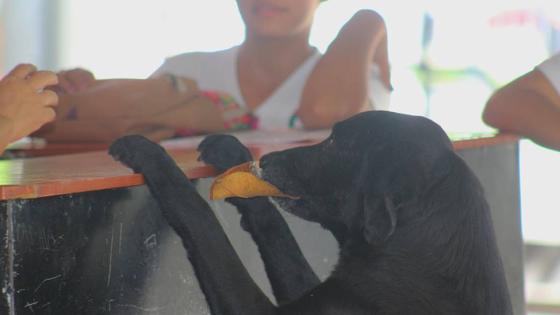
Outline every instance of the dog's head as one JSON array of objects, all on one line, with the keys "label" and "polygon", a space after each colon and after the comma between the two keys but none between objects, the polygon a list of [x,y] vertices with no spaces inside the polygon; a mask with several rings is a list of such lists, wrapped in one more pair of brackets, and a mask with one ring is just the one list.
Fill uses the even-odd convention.
[{"label": "dog's head", "polygon": [[316,145],[272,153],[262,157],[261,162],[263,178],[274,184],[284,192],[302,198],[295,200],[276,198],[279,205],[286,210],[304,219],[317,222],[333,232],[339,240],[350,237],[349,233],[358,233],[369,243],[383,242],[393,233],[399,219],[399,208],[408,203],[412,203],[441,178],[449,167],[447,161],[454,154],[451,142],[444,132],[438,125],[426,118],[382,111],[372,111],[359,114],[335,125],[330,136],[322,142]]}]

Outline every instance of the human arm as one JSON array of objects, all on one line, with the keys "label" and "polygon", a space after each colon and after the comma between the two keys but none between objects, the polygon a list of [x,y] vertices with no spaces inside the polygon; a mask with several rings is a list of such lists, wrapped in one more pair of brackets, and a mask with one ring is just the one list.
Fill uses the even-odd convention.
[{"label": "human arm", "polygon": [[135,117],[150,117],[177,105],[187,103],[198,96],[199,92],[195,80],[181,79],[169,76],[162,76],[157,78],[139,79],[117,79],[97,80],[82,91],[70,93],[64,93],[60,95],[60,105],[58,109],[59,119],[64,120],[68,119],[68,112],[72,112],[77,120],[102,119],[112,117],[126,118]]},{"label": "human arm", "polygon": [[92,72],[88,70],[81,68],[72,69],[61,71],[57,73],[59,83],[54,88],[57,92],[66,93],[74,93],[86,90],[97,82]]},{"label": "human arm", "polygon": [[[128,133],[134,132],[146,135],[157,131],[155,139],[168,137],[173,135],[173,126],[169,125],[170,119],[187,124],[185,117],[200,107],[199,102],[194,101],[199,98],[199,90],[193,80],[174,78],[167,76],[161,76],[156,78],[142,79],[119,79],[97,80],[85,89],[77,92],[64,92],[60,94],[60,103],[57,111],[58,115],[56,120],[34,134],[52,142],[77,141],[100,142],[109,141]],[[165,128],[166,132],[160,133]]]},{"label": "human arm", "polygon": [[[173,135],[189,135],[197,133],[215,132],[244,127],[238,121],[250,116],[250,112],[240,113],[242,108],[231,103],[223,104],[229,97],[222,93],[216,97],[207,97],[206,91],[199,91],[196,80],[192,79],[193,71],[185,70],[185,63],[198,67],[205,62],[199,62],[199,54],[187,54],[186,61],[182,58],[168,58],[164,64],[147,79],[121,79],[95,80],[89,83],[85,89],[70,92],[64,91],[60,95],[60,105],[57,112],[59,117],[55,123],[46,127],[38,134],[50,141],[107,141],[115,139],[116,135],[122,135],[128,133],[140,133],[156,141]],[[60,78],[69,78],[72,74],[82,73],[86,70],[76,69],[59,73]],[[86,80],[89,72],[85,71]]]},{"label": "human arm", "polygon": [[57,77],[54,73],[46,71],[37,71],[34,65],[26,64],[21,64],[17,66],[0,81],[0,151],[3,151],[8,144],[31,133],[39,128],[44,124],[51,121],[55,118],[55,110],[51,107],[58,104],[58,98],[55,92],[44,89],[57,83]]},{"label": "human arm", "polygon": [[251,114],[239,106],[231,98],[222,93],[211,93],[207,91],[199,91],[195,81],[168,75],[162,75],[145,79],[124,79],[98,80],[86,90],[75,93],[61,94],[57,120],[41,129],[35,134],[53,142],[73,142],[77,141],[100,142],[111,141],[125,134],[138,133],[156,141],[176,135],[191,135],[195,133],[206,133],[237,129],[249,128]]},{"label": "human arm", "polygon": [[526,137],[541,145],[560,151],[560,96],[547,77],[540,70],[536,69],[511,82],[495,92],[488,101],[483,112],[482,118],[485,123],[502,131],[518,134]]},{"label": "human arm", "polygon": [[386,87],[390,88],[390,80],[387,47],[387,34],[385,24],[381,16],[372,10],[361,10],[354,15],[344,26],[317,64],[308,79],[302,95],[302,99],[297,114],[305,128],[324,128],[329,127],[336,122],[344,119],[368,108],[369,103],[368,94],[368,79],[371,64],[374,63],[378,65],[381,77]]}]

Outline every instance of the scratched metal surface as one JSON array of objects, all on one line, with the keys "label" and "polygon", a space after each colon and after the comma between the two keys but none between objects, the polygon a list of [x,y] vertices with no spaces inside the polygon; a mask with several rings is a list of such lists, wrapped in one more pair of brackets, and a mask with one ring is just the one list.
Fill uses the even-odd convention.
[{"label": "scratched metal surface", "polygon": [[10,280],[10,266],[9,262],[10,252],[9,248],[10,232],[7,226],[8,222],[8,214],[5,203],[4,205],[0,205],[0,314],[10,314],[11,307],[10,303],[12,300],[12,284]]},{"label": "scratched metal surface", "polygon": [[22,201],[10,201],[15,205],[14,220],[15,248],[15,304],[16,314],[172,314],[209,314],[205,301],[179,240],[163,220],[156,205],[143,186],[137,188],[112,190]]}]

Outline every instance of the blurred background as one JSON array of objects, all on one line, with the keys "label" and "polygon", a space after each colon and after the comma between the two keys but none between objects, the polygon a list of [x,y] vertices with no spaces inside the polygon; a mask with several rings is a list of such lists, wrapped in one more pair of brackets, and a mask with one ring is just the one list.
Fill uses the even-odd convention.
[{"label": "blurred background", "polygon": [[[320,5],[312,35],[312,43],[324,51],[346,20],[360,8],[376,9],[386,20],[389,34],[389,49],[394,91],[391,110],[428,116],[440,124],[452,135],[494,132],[480,120],[482,108],[493,90],[527,71],[560,49],[560,0],[455,1],[349,0],[330,0]],[[32,62],[43,68],[57,71],[77,67],[89,69],[99,78],[143,78],[148,76],[169,56],[188,51],[209,51],[227,48],[242,42],[244,30],[234,0],[6,0],[0,1],[0,71],[4,73],[19,62]],[[520,149],[521,192],[524,237],[526,241],[526,288],[528,301],[534,310],[560,310],[560,224],[556,185],[560,176],[560,154],[523,140]]]}]

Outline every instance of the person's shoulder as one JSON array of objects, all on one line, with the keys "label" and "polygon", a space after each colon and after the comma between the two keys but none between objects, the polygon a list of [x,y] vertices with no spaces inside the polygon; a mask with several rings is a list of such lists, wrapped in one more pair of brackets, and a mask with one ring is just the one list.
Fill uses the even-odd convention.
[{"label": "person's shoulder", "polygon": [[152,77],[164,74],[172,74],[180,76],[185,76],[195,78],[218,71],[220,67],[224,67],[229,64],[233,64],[235,59],[236,54],[238,47],[236,46],[227,49],[215,51],[201,51],[189,52],[180,54],[166,58],[163,64],[151,75]]}]

